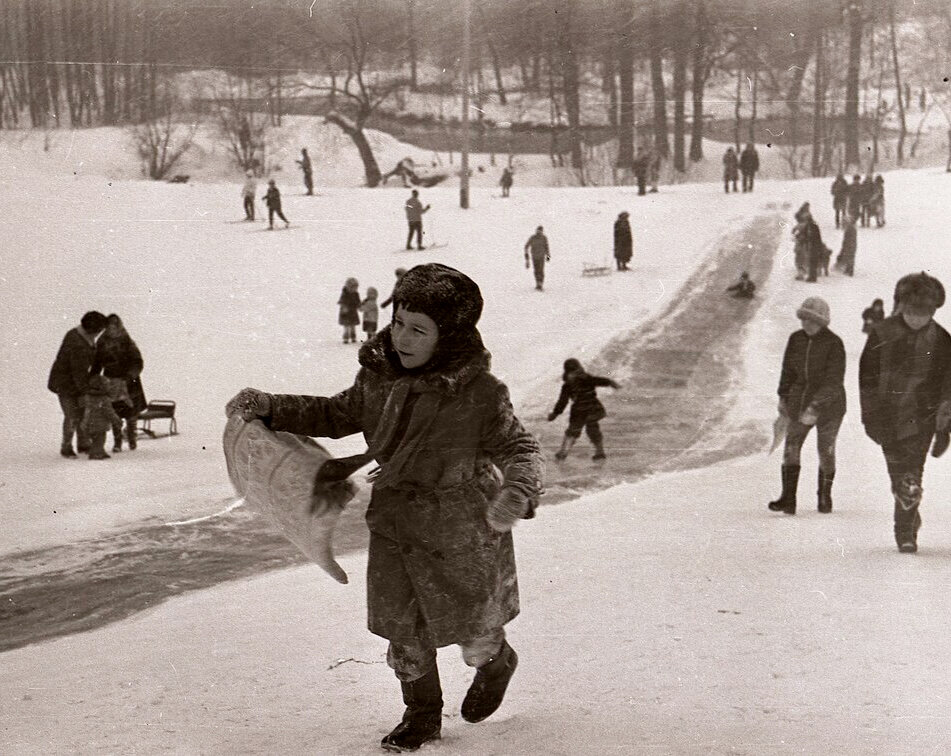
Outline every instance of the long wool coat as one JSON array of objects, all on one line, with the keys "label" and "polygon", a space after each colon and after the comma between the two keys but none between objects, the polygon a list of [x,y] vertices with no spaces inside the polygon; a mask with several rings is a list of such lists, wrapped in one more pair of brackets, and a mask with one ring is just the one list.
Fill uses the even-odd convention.
[{"label": "long wool coat", "polygon": [[62,342],[50,371],[47,388],[54,393],[72,396],[77,396],[87,393],[89,371],[94,361],[96,352],[95,343],[78,327],[67,332]]},{"label": "long wool coat", "polygon": [[629,221],[625,218],[620,218],[615,221],[614,228],[614,257],[621,262],[628,262],[632,259],[633,246],[632,235]]},{"label": "long wool coat", "polygon": [[583,371],[577,371],[564,380],[559,397],[551,413],[553,417],[560,415],[570,400],[569,424],[575,426],[583,426],[588,423],[599,421],[606,416],[606,411],[603,405],[597,397],[596,388],[615,385],[613,379],[597,376],[593,376]]},{"label": "long wool coat", "polygon": [[825,327],[811,337],[802,329],[793,332],[788,340],[783,359],[778,394],[782,398],[791,417],[796,418],[811,404],[821,419],[843,417],[846,411],[846,396],[844,388],[844,378],[846,359],[843,343],[840,337]]},{"label": "long wool coat", "polygon": [[104,332],[96,344],[96,358],[91,372],[96,373],[101,369],[104,376],[111,379],[123,379],[132,405],[124,414],[124,416],[136,415],[146,409],[147,403],[140,377],[145,363],[136,342],[124,331],[118,338],[111,338]]},{"label": "long wool coat", "polygon": [[379,466],[366,518],[370,532],[368,576],[368,625],[371,632],[399,643],[421,642],[436,647],[464,642],[486,634],[510,621],[520,611],[512,535],[493,531],[485,521],[488,505],[504,487],[526,502],[526,517],[531,517],[542,486],[542,456],[537,441],[516,419],[506,387],[488,372],[489,354],[481,349],[452,361],[446,369],[416,376],[398,364],[388,326],[359,350],[360,369],[353,386],[332,397],[272,395],[271,429],[336,438],[362,431]]}]

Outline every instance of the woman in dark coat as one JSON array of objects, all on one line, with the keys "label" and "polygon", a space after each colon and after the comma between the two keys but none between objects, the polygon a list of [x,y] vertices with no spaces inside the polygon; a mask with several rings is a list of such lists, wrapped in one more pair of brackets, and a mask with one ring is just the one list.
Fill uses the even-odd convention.
[{"label": "woman in dark coat", "polygon": [[617,390],[621,386],[610,378],[588,375],[576,358],[570,358],[564,361],[563,383],[560,395],[553,410],[548,416],[548,421],[554,421],[571,401],[569,425],[565,432],[561,447],[555,456],[559,460],[564,460],[584,429],[595,448],[594,460],[605,460],[602,433],[598,422],[606,416],[605,408],[597,397],[596,388],[609,386]]},{"label": "woman in dark coat", "polygon": [[406,709],[401,723],[380,744],[389,750],[412,750],[440,736],[442,699],[435,648],[461,644],[465,663],[478,669],[461,708],[465,721],[479,722],[499,707],[518,658],[506,641],[503,626],[519,613],[519,600],[511,528],[518,519],[532,517],[541,488],[542,458],[538,443],[515,417],[505,385],[489,373],[489,357],[476,327],[483,305],[477,284],[457,270],[434,263],[411,268],[396,285],[393,322],[359,349],[360,370],[353,386],[332,397],[272,395],[246,388],[229,403],[227,411],[262,417],[272,430],[337,438],[362,431],[369,446],[368,454],[379,464],[366,517],[370,532],[368,581],[369,630],[390,640],[387,659],[401,683]]},{"label": "woman in dark coat", "polygon": [[632,257],[633,247],[632,234],[629,222],[629,213],[625,211],[620,213],[614,225],[614,254],[618,271],[625,271],[629,270],[628,265]]},{"label": "woman in dark coat", "polygon": [[[126,421],[126,432],[129,448],[133,450],[137,448],[136,435],[137,418],[147,405],[140,377],[144,364],[139,348],[127,332],[120,317],[114,313],[107,316],[105,333],[97,341],[95,361],[91,373],[96,374],[101,371],[105,378],[116,413]],[[121,423],[113,423],[114,452],[121,451],[122,427]]]},{"label": "woman in dark coat", "polygon": [[818,296],[806,299],[797,311],[802,327],[789,337],[783,359],[779,388],[779,412],[789,418],[782,467],[782,492],[780,498],[768,504],[769,510],[795,514],[801,448],[812,426],[816,426],[819,462],[818,485],[818,511],[824,513],[832,512],[831,492],[836,468],[835,448],[837,435],[847,407],[844,386],[845,352],[842,340],[828,329],[830,313],[828,304]]}]

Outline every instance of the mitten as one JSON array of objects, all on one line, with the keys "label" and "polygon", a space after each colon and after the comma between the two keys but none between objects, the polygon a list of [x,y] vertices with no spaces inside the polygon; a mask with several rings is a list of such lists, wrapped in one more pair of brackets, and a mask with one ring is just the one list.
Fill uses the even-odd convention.
[{"label": "mitten", "polygon": [[226,404],[226,416],[230,417],[237,412],[244,420],[249,422],[259,417],[269,417],[271,413],[271,399],[269,394],[253,388],[244,388]]},{"label": "mitten", "polygon": [[804,410],[800,416],[799,421],[802,425],[811,426],[816,424],[818,417],[815,408],[810,405]]},{"label": "mitten", "polygon": [[948,448],[949,444],[951,444],[951,433],[947,430],[942,431],[938,431],[935,435],[931,453],[934,458],[938,458],[942,456]]},{"label": "mitten", "polygon": [[530,262],[527,256],[525,259],[525,266],[527,270],[530,266]]},{"label": "mitten", "polygon": [[951,430],[951,400],[943,400],[939,406],[936,415],[936,428],[939,432]]},{"label": "mitten", "polygon": [[547,415],[547,419],[549,422],[556,419],[558,415],[554,412],[550,412],[548,416]]},{"label": "mitten", "polygon": [[521,493],[509,487],[505,487],[489,505],[486,516],[486,520],[491,528],[496,531],[502,533],[510,531],[515,523],[519,519],[526,513],[528,508],[526,499]]}]

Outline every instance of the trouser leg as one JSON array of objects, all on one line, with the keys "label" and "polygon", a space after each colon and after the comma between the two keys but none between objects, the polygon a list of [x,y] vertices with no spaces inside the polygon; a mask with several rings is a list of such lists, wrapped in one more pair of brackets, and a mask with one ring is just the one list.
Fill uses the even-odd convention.
[{"label": "trouser leg", "polygon": [[498,654],[505,639],[505,628],[499,627],[486,634],[459,644],[465,663],[471,667],[481,667]]},{"label": "trouser leg", "polygon": [[882,448],[885,457],[894,497],[894,534],[899,547],[909,544],[916,548],[916,535],[921,523],[919,508],[923,492],[922,487],[923,468],[932,437],[930,432],[905,439],[886,442]]}]

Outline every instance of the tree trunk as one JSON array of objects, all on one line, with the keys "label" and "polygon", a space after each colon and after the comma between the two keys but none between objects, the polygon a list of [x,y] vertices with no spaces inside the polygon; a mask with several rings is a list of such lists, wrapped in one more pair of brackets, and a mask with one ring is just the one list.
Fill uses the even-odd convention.
[{"label": "tree trunk", "polygon": [[739,151],[740,134],[741,126],[742,81],[742,68],[738,66],[737,73],[734,109],[735,122],[734,125],[734,146],[736,151]]},{"label": "tree trunk", "polygon": [[476,2],[476,7],[479,17],[483,38],[488,48],[496,81],[497,91],[500,105],[507,106],[507,99],[503,79],[500,59],[496,48],[491,37],[491,29],[486,20],[483,8],[480,3]]},{"label": "tree trunk", "polygon": [[825,77],[824,62],[824,46],[823,35],[819,33],[816,40],[816,58],[814,72],[814,92],[811,166],[811,176],[820,176],[820,163],[824,114],[823,113],[823,93]]},{"label": "tree trunk", "polygon": [[666,94],[663,73],[662,51],[659,25],[656,16],[656,12],[653,8],[650,15],[649,42],[649,51],[653,100],[653,117],[654,147],[662,157],[669,157],[670,151],[667,130],[666,105]]},{"label": "tree trunk", "polygon": [[703,159],[703,151],[702,144],[704,129],[703,100],[705,84],[707,76],[706,50],[707,42],[707,22],[703,0],[699,0],[697,4],[696,23],[696,38],[693,50],[692,83],[692,112],[693,118],[689,156],[691,161],[696,162]]},{"label": "tree trunk", "polygon": [[382,177],[379,167],[366,136],[363,131],[363,121],[352,121],[338,112],[332,111],[325,116],[325,120],[337,126],[351,138],[357,148],[364,166],[366,185],[371,188],[379,185]]},{"label": "tree trunk", "polygon": [[859,82],[861,62],[861,49],[863,26],[862,9],[858,0],[852,0],[847,9],[849,32],[848,66],[846,80],[845,113],[844,121],[845,137],[845,161],[847,166],[859,166]]},{"label": "tree trunk", "polygon": [[890,35],[895,83],[900,122],[900,131],[897,146],[896,156],[898,165],[901,166],[903,162],[904,143],[907,135],[907,127],[905,113],[905,106],[902,100],[902,89],[896,39],[894,13],[894,4],[889,5],[889,15]]},{"label": "tree trunk", "polygon": [[561,58],[563,91],[565,99],[565,107],[568,123],[572,168],[583,169],[583,156],[581,146],[579,76],[578,52],[574,44],[573,35],[573,20],[571,11],[572,7],[570,3],[564,5],[565,11],[562,16],[562,24],[559,37],[559,53]]},{"label": "tree trunk", "polygon": [[617,63],[619,83],[619,110],[617,122],[618,145],[617,168],[632,169],[634,161],[634,81],[633,77],[634,55],[633,24],[629,21],[620,26],[621,32],[617,41]]},{"label": "tree trunk", "polygon": [[673,165],[675,170],[682,172],[686,170],[685,155],[685,100],[687,57],[686,50],[682,44],[677,44],[673,52],[673,83],[672,81],[674,104],[674,132]]},{"label": "tree trunk", "polygon": [[414,9],[415,0],[406,0],[408,35],[407,41],[410,66],[410,90],[416,92],[418,87],[417,55],[417,46]]},{"label": "tree trunk", "polygon": [[786,98],[789,112],[789,142],[794,151],[798,147],[799,141],[798,129],[799,125],[800,97],[806,68],[808,65],[812,50],[814,36],[818,33],[816,29],[810,37],[804,40],[798,51],[794,64],[791,68],[792,76]]},{"label": "tree trunk", "polygon": [[758,69],[754,67],[751,86],[751,112],[748,127],[748,141],[755,144],[756,125],[758,110]]}]

